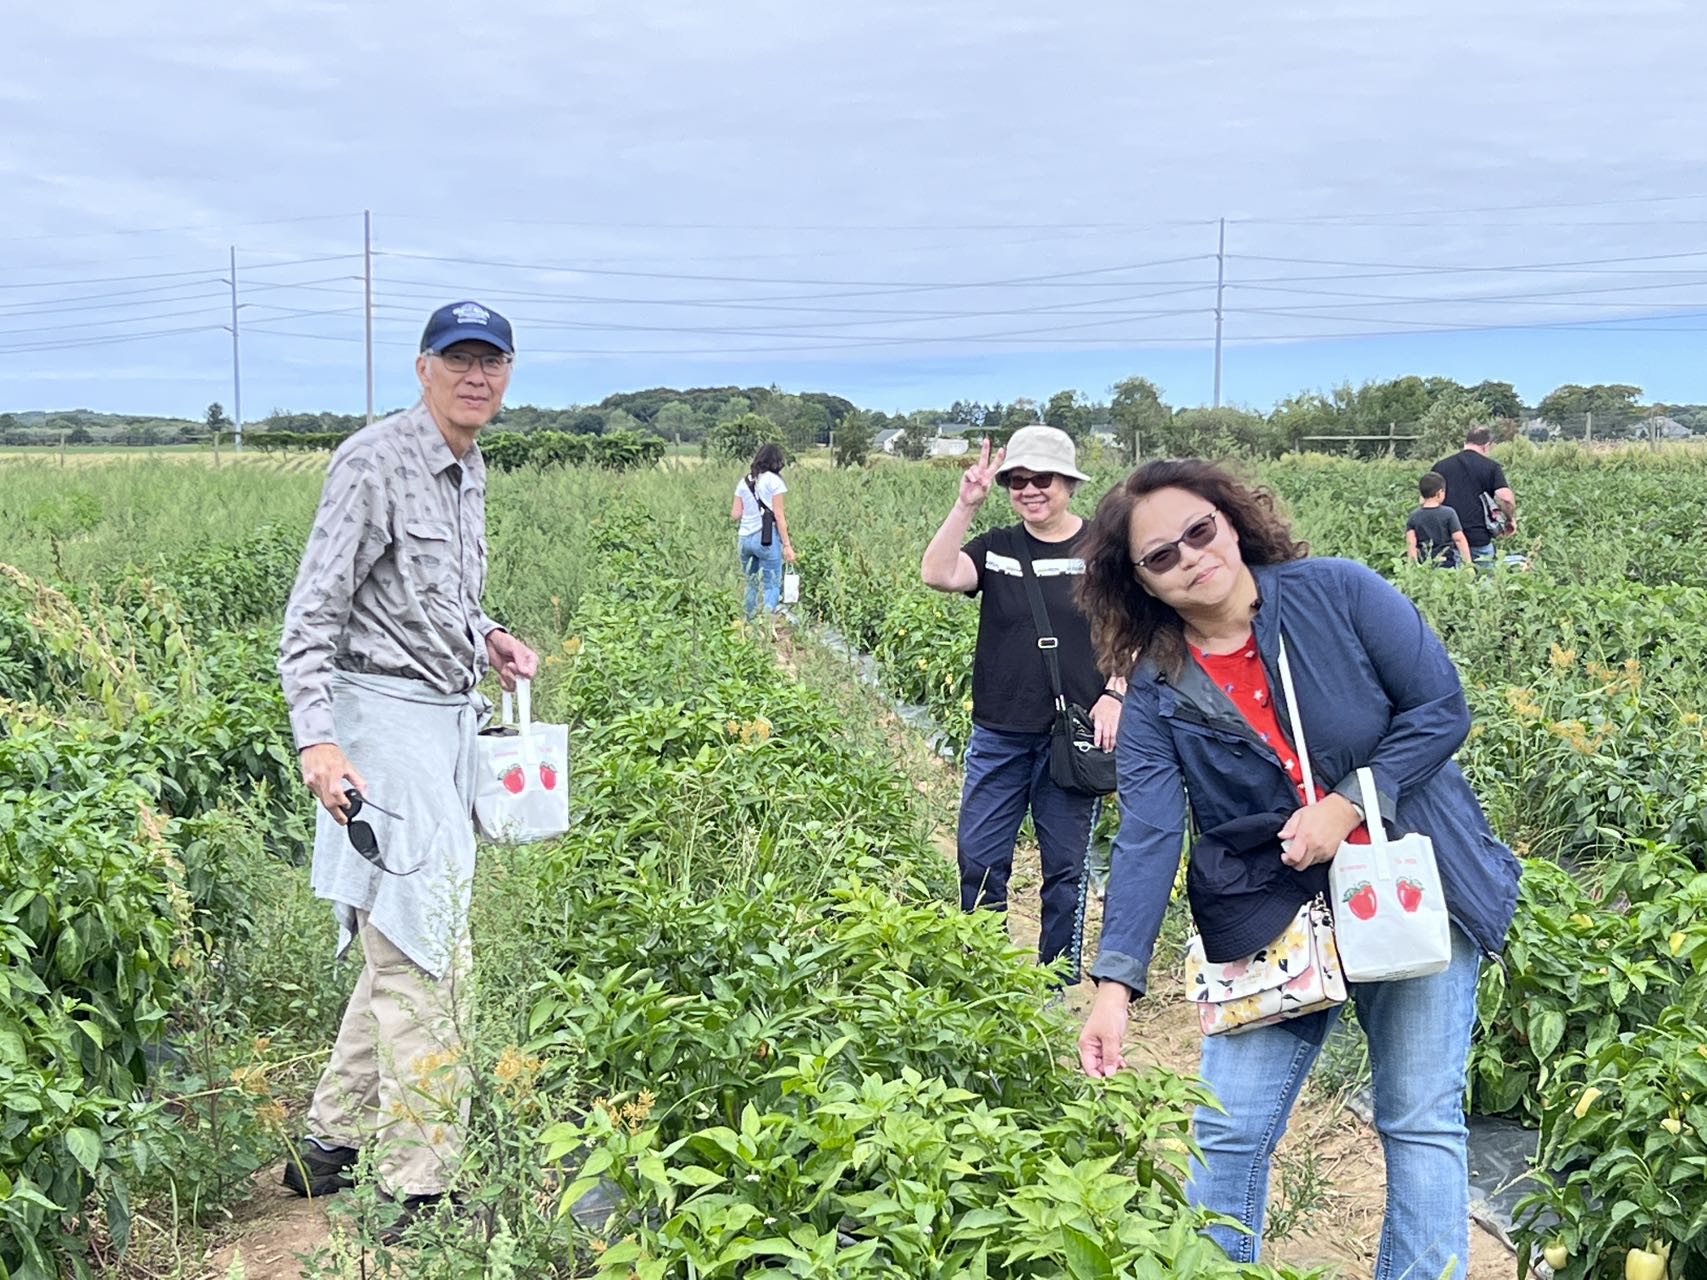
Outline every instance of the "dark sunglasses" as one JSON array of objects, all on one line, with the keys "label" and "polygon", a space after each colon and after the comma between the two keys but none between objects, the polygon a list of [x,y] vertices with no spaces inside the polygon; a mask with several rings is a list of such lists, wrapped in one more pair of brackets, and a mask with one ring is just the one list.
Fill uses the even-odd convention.
[{"label": "dark sunglasses", "polygon": [[1039,492],[1048,491],[1057,477],[1056,473],[1047,472],[1037,473],[1023,477],[1017,475],[1009,471],[1001,477],[1001,483],[1012,492],[1020,492],[1029,486],[1036,488]]},{"label": "dark sunglasses", "polygon": [[420,863],[405,871],[397,871],[387,866],[380,855],[377,838],[369,822],[357,820],[357,816],[365,806],[398,821],[404,820],[401,816],[365,798],[353,786],[344,790],[346,817],[345,830],[351,844],[361,856],[384,873],[401,876],[414,874],[425,864]]},{"label": "dark sunglasses", "polygon": [[1175,567],[1181,560],[1181,545],[1200,550],[1214,541],[1218,531],[1218,513],[1213,512],[1193,522],[1179,538],[1155,548],[1136,561],[1137,567],[1155,575],[1166,573]]}]

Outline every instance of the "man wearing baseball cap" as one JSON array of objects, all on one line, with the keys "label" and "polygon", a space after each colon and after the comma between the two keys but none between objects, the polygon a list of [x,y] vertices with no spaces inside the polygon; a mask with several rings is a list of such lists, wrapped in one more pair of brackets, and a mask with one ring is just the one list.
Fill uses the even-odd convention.
[{"label": "man wearing baseball cap", "polygon": [[305,783],[320,803],[311,876],[315,894],[331,903],[339,926],[339,956],[359,934],[365,963],[283,1180],[300,1195],[327,1194],[348,1186],[362,1148],[372,1148],[380,1189],[401,1207],[390,1234],[451,1189],[469,1104],[457,1033],[467,1012],[468,912],[475,856],[472,814],[476,733],[491,709],[476,687],[490,668],[507,689],[537,671],[537,656],[482,610],[486,573],[485,470],[476,438],[501,408],[515,356],[511,325],[492,309],[468,300],[439,308],[427,321],[415,367],[423,395],[414,406],[357,432],[335,452],[285,617],[279,667]]}]

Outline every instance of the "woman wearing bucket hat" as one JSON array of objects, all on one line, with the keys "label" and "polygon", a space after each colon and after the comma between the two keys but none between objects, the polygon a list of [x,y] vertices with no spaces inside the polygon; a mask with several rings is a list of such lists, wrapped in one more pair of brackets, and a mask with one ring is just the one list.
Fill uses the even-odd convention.
[{"label": "woman wearing bucket hat", "polygon": [[[1032,816],[1042,860],[1040,963],[1063,961],[1061,982],[1078,982],[1084,910],[1084,866],[1101,799],[1056,784],[1048,767],[1056,698],[1024,574],[1029,561],[1053,632],[1062,692],[1069,702],[1090,710],[1096,748],[1112,752],[1120,718],[1124,680],[1105,681],[1097,669],[1087,620],[1075,603],[1075,589],[1085,570],[1079,552],[1086,521],[1069,509],[1073,493],[1086,476],[1077,466],[1073,440],[1059,429],[1041,425],[1021,428],[993,458],[986,438],[977,461],[963,473],[958,498],[924,553],[920,576],[930,588],[980,597],[980,617],[974,658],[971,737],[967,747],[957,843],[963,909],[1005,909],[1015,842],[1027,812]],[[1005,488],[1017,523],[969,538],[967,533],[994,484]]]}]

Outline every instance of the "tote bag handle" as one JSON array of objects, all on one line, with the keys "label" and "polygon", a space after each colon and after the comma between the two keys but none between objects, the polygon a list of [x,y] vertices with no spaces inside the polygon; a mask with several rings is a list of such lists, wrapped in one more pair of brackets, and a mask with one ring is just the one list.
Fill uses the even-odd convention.
[{"label": "tote bag handle", "polygon": [[[507,690],[503,691],[501,697],[501,723],[517,725],[524,737],[531,726],[531,680],[524,678],[517,678],[515,698],[513,702],[511,692]],[[520,715],[519,722],[515,716],[518,702]]]}]

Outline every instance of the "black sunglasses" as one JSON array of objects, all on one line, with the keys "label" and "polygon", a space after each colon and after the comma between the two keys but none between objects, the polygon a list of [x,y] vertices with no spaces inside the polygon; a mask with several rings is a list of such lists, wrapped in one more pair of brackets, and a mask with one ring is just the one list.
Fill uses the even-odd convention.
[{"label": "black sunglasses", "polygon": [[380,855],[377,838],[369,822],[356,820],[363,807],[369,807],[398,821],[403,821],[401,816],[367,799],[352,786],[344,790],[346,817],[345,830],[351,844],[361,856],[384,873],[401,876],[411,875],[421,869],[423,862],[405,871],[396,871],[386,865]]},{"label": "black sunglasses", "polygon": [[1155,575],[1166,573],[1177,565],[1181,558],[1181,545],[1200,550],[1214,541],[1218,531],[1217,523],[1218,513],[1212,512],[1192,522],[1179,538],[1155,548],[1136,561],[1137,567]]},{"label": "black sunglasses", "polygon": [[1022,477],[1008,471],[1001,478],[1001,483],[1012,492],[1019,492],[1030,486],[1036,488],[1039,492],[1048,491],[1057,477],[1056,473],[1046,472],[1036,473]]}]

